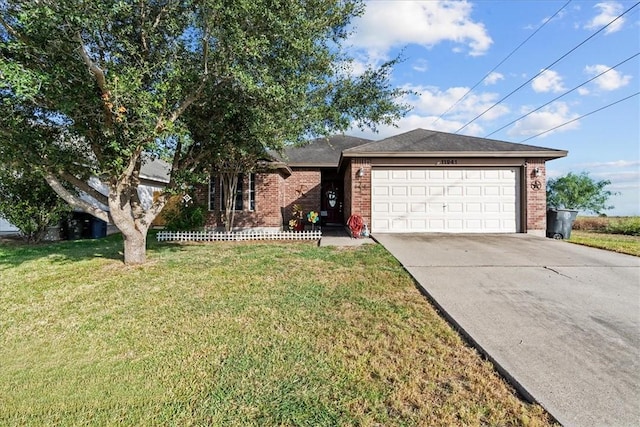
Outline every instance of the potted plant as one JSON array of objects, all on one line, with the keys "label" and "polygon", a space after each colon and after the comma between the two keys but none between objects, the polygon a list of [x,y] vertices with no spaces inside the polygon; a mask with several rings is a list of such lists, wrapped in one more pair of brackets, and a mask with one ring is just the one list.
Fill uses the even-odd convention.
[{"label": "potted plant", "polygon": [[289,226],[290,230],[297,231],[304,231],[304,212],[302,206],[299,204],[294,204],[292,207],[292,216],[289,222]]}]

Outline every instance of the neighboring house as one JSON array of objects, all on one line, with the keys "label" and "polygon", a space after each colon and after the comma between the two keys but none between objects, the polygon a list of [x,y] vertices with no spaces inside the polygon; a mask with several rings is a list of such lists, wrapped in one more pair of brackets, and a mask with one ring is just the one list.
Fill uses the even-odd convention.
[{"label": "neighboring house", "polygon": [[4,218],[0,217],[0,235],[7,234],[15,234],[19,232],[19,229],[10,223],[6,220]]},{"label": "neighboring house", "polygon": [[[293,204],[301,204],[306,212],[312,210],[321,212],[322,225],[343,225],[352,214],[361,215],[372,232],[531,233],[544,236],[546,227],[546,161],[567,156],[567,151],[426,130],[418,129],[378,141],[344,136],[317,139],[304,146],[289,148],[277,160],[261,162],[255,173],[241,175],[236,196],[235,228],[282,229],[290,218]],[[221,197],[219,182],[213,177],[208,187],[199,190],[198,199],[209,207],[208,227],[222,227],[220,211]]]},{"label": "neighboring house", "polygon": [[[143,162],[140,173],[140,184],[138,191],[142,204],[147,208],[151,206],[155,194],[162,191],[169,182],[171,168],[169,164],[159,159],[158,159]],[[67,237],[74,236],[74,238],[87,237],[95,237],[96,233],[96,226],[98,222],[105,224],[99,220],[94,218],[90,215],[82,212],[74,212],[70,221],[74,224],[63,224],[64,233]],[[91,177],[88,181],[90,185],[104,195],[108,195],[108,187],[96,177]],[[0,217],[0,234],[18,233],[19,229]],[[95,204],[108,211],[108,207],[99,203],[95,199],[83,193],[80,198]],[[70,226],[77,229],[70,233],[67,229]],[[111,229],[107,232],[115,231],[115,227],[110,225]]]}]

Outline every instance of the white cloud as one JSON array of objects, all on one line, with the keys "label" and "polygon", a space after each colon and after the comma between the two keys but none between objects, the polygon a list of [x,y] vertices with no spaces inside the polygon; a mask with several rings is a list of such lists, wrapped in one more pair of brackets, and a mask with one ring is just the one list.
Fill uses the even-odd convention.
[{"label": "white cloud", "polygon": [[[534,25],[535,24],[530,24],[525,26],[524,29],[529,30],[534,30],[547,23],[553,18],[550,16],[546,16],[538,23]],[[566,14],[565,10],[561,10],[553,19],[555,20],[559,20],[563,18]]]},{"label": "white cloud", "polygon": [[456,50],[463,44],[472,56],[484,55],[493,42],[484,25],[471,19],[472,5],[467,1],[369,1],[366,5],[366,10],[363,16],[355,21],[356,31],[351,40],[354,46],[379,55],[385,55],[392,47],[403,46],[410,44],[418,44],[429,48],[445,41],[457,43]]},{"label": "white cloud", "polygon": [[[599,13],[583,27],[586,29],[593,30],[597,30],[608,24],[623,12],[623,6],[619,3],[612,1],[598,3],[593,7],[599,9]],[[605,34],[609,34],[620,30],[625,22],[625,18],[623,17],[617,20],[605,30]]]},{"label": "white cloud", "polygon": [[640,167],[640,161],[618,160],[616,161],[604,162],[600,162],[586,163],[577,165],[584,168],[619,168]]},{"label": "white cloud", "polygon": [[[599,89],[607,91],[615,90],[625,86],[631,81],[632,75],[624,75],[614,69],[612,69],[607,72],[592,82],[597,85]],[[584,71],[588,74],[594,76],[603,72],[610,68],[609,66],[600,64],[595,65],[590,65],[586,66]]]},{"label": "white cloud", "polygon": [[[571,113],[567,104],[563,102],[555,102],[544,108],[531,114],[518,122],[508,131],[508,135],[513,137],[524,136],[531,136],[539,134],[561,125],[569,121],[578,117],[579,115],[575,113]],[[576,121],[540,136],[547,136],[553,133],[571,130],[579,128],[579,122]]]},{"label": "white cloud", "polygon": [[491,85],[495,84],[500,80],[504,80],[504,75],[500,73],[496,72],[492,72],[485,78],[483,82],[485,86],[487,85]]},{"label": "white cloud", "polygon": [[412,68],[416,71],[421,72],[425,72],[429,70],[429,65],[427,60],[423,59],[418,59],[414,64]]},{"label": "white cloud", "polygon": [[552,70],[546,69],[537,77],[533,79],[532,84],[532,89],[536,92],[561,92],[565,90],[563,83],[562,78],[557,72]]},{"label": "white cloud", "polygon": [[[445,118],[454,121],[464,122],[460,126],[464,125],[468,121],[492,107],[498,99],[499,95],[496,93],[487,92],[467,94],[469,87],[453,87],[443,91],[436,87],[430,86],[404,86],[405,89],[418,92],[418,96],[411,96],[406,100],[409,104],[414,106],[415,112],[427,115],[440,116],[446,112]],[[510,109],[506,106],[501,104],[496,106],[482,116],[481,120],[488,121],[493,120],[508,113]],[[465,98],[458,102],[466,93]],[[457,104],[449,111],[447,111],[455,104]]]},{"label": "white cloud", "polygon": [[[363,131],[355,128],[348,132],[349,135],[378,140],[397,135],[419,128],[452,133],[456,131],[465,124],[465,122],[453,120],[440,119],[436,116],[432,115],[410,114],[397,121],[397,127],[391,126],[380,126],[377,134],[369,130]],[[465,128],[463,133],[470,135],[482,135],[486,131],[479,125],[474,123]]]}]

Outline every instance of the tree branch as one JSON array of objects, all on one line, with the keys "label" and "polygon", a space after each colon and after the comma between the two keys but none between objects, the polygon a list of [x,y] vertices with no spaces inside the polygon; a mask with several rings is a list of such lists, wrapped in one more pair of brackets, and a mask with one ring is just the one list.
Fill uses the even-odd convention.
[{"label": "tree branch", "polygon": [[81,37],[78,32],[75,37],[76,40],[79,44],[78,50],[83,60],[89,69],[96,79],[96,81],[103,94],[108,92],[105,75],[103,70],[90,58],[85,48]]},{"label": "tree branch", "polygon": [[82,59],[87,66],[90,72],[95,78],[98,86],[101,92],[101,98],[105,115],[105,124],[110,128],[113,122],[113,116],[110,105],[111,104],[110,97],[110,93],[108,89],[104,70],[97,65],[90,57],[84,46],[80,33],[76,33],[75,38],[79,45],[78,50]]},{"label": "tree branch", "polygon": [[108,200],[107,196],[101,193],[92,187],[86,182],[65,171],[61,173],[61,178],[71,184],[77,188],[90,196],[100,203],[104,205],[108,205]]},{"label": "tree branch", "polygon": [[45,175],[45,179],[52,189],[64,200],[72,207],[79,209],[94,216],[106,222],[110,222],[110,214],[102,209],[86,201],[81,199],[67,190],[57,178],[51,173],[47,172]]},{"label": "tree branch", "polygon": [[6,21],[0,15],[0,25],[1,25],[6,29],[8,33],[22,42],[26,44],[27,44],[27,39],[20,34]]}]

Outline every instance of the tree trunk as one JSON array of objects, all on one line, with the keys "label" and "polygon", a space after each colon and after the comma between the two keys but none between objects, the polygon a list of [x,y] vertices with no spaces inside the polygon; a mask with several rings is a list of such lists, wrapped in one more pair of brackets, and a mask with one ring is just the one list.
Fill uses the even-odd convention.
[{"label": "tree trunk", "polygon": [[124,246],[124,260],[125,264],[132,265],[142,264],[146,262],[146,242],[147,234],[146,230],[142,232],[135,230],[132,232],[125,233],[123,230]]},{"label": "tree trunk", "polygon": [[[110,185],[109,202],[110,214],[113,222],[123,235],[124,243],[124,262],[129,265],[142,264],[146,262],[146,242],[147,232],[152,219],[147,222],[144,217],[139,218],[132,207],[131,192],[132,188],[125,188],[124,192],[122,188],[117,181],[116,183]],[[138,191],[135,187],[132,191]]]}]

